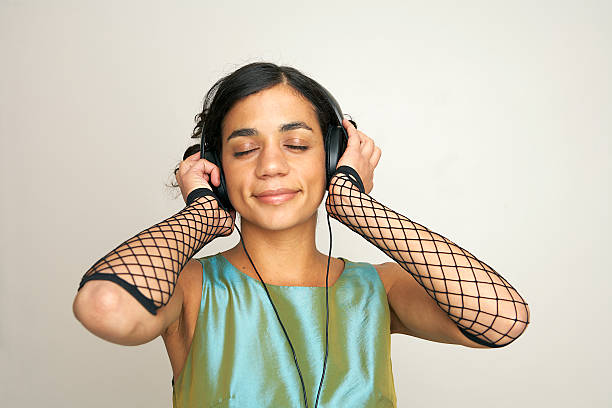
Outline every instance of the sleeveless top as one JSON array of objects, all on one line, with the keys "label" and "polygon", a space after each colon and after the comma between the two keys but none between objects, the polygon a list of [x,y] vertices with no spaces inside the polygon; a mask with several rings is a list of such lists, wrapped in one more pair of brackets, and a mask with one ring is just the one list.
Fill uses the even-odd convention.
[{"label": "sleeveless top", "polygon": [[[219,253],[198,259],[203,267],[202,296],[192,343],[183,368],[176,379],[172,378],[173,408],[270,407],[304,407],[302,386],[291,349],[261,281],[243,273]],[[384,286],[374,266],[364,262],[353,262],[340,257],[345,262],[344,270],[333,286],[328,288],[329,311],[328,354],[325,375],[319,396],[318,407],[396,407],[396,400],[390,355],[390,319],[388,302]],[[265,284],[294,349],[306,390],[309,407],[314,408],[322,373],[325,354],[326,306],[325,287],[271,285]]]}]

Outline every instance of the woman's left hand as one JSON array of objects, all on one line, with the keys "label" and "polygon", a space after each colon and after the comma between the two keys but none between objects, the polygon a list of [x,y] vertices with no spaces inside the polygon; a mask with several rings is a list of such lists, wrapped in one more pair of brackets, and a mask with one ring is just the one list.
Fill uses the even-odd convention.
[{"label": "woman's left hand", "polygon": [[345,165],[351,167],[357,171],[363,182],[366,195],[373,189],[373,172],[378,163],[381,156],[381,149],[375,145],[372,139],[362,132],[356,129],[348,119],[344,118],[343,125],[347,131],[348,135],[348,141],[346,149],[339,161],[336,168]]}]

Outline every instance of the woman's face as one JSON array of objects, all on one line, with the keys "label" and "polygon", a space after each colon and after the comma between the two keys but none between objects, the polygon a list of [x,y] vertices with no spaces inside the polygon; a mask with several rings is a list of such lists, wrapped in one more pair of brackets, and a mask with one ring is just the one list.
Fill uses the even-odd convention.
[{"label": "woman's face", "polygon": [[[222,124],[222,151],[221,158],[229,197],[236,211],[240,213],[243,220],[271,230],[282,230],[305,222],[316,216],[316,212],[324,196],[326,184],[324,143],[317,115],[312,104],[288,85],[281,84],[248,96],[235,104],[225,117]],[[261,193],[278,189],[288,189],[294,193],[264,197]]]}]

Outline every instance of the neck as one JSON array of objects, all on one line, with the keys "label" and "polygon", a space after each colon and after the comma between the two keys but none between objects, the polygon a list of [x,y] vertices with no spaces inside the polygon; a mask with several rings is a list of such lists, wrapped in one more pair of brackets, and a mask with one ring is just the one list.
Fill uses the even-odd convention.
[{"label": "neck", "polygon": [[[264,229],[241,218],[241,227],[242,243],[240,242],[226,253],[241,269],[250,271],[256,276],[255,271],[244,250],[243,243],[252,261],[264,282],[284,285],[325,284],[325,277],[327,265],[327,256],[318,251],[316,247],[316,222],[317,212],[303,223],[281,230],[274,230]],[[332,264],[330,259],[330,275],[332,270]]]}]

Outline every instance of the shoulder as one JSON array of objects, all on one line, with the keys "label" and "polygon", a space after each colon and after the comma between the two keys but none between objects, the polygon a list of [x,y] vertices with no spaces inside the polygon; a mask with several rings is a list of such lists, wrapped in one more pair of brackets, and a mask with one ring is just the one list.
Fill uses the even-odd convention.
[{"label": "shoulder", "polygon": [[389,297],[391,289],[402,276],[406,275],[405,272],[396,262],[385,262],[376,264],[369,263],[375,268],[384,287],[389,305],[389,316],[390,320],[389,333],[405,333],[402,325],[391,304]]},{"label": "shoulder", "polygon": [[198,289],[196,283],[199,282],[201,287],[203,266],[201,262],[196,258],[191,258],[187,263],[181,272],[179,276],[178,283],[181,287],[185,293],[194,288],[194,286]]},{"label": "shoulder", "polygon": [[388,295],[391,288],[396,281],[401,275],[401,271],[398,270],[399,265],[394,262],[387,262],[376,264],[363,261],[363,263],[366,263],[374,267],[377,272],[380,279],[385,289],[386,294]]},{"label": "shoulder", "polygon": [[208,255],[197,258],[191,258],[184,267],[179,278],[179,282],[185,291],[196,291],[199,297],[204,277],[208,274],[210,278],[210,271],[217,267],[217,254],[211,254],[213,255]]},{"label": "shoulder", "polygon": [[182,303],[181,312],[178,318],[165,329],[165,334],[174,333],[183,322],[194,316],[194,311],[199,304],[199,300],[201,296],[201,290],[203,277],[202,270],[202,264],[197,258],[191,258],[180,272],[176,285],[175,291],[180,291],[182,294]]}]

